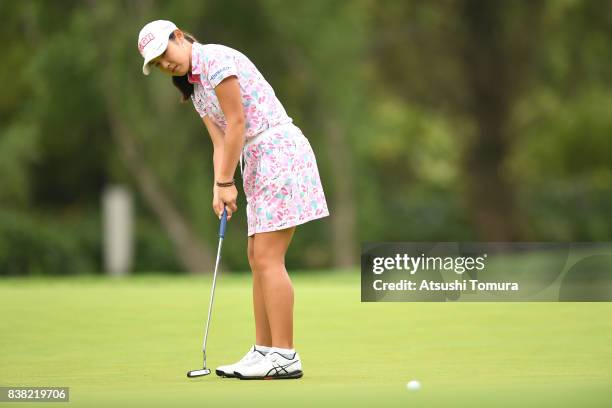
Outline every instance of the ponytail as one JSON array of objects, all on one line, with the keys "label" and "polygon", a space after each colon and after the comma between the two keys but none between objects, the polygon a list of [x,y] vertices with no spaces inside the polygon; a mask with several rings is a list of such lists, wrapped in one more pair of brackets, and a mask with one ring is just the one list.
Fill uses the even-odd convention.
[{"label": "ponytail", "polygon": [[[189,100],[194,91],[194,85],[188,81],[188,74],[187,74],[183,76],[173,76],[172,81],[173,85],[180,91],[181,95],[181,101],[184,102]],[[187,32],[183,31],[184,36],[187,41],[193,44],[197,41],[194,36]],[[174,32],[172,32],[169,37],[169,40],[174,40],[175,38]]]}]

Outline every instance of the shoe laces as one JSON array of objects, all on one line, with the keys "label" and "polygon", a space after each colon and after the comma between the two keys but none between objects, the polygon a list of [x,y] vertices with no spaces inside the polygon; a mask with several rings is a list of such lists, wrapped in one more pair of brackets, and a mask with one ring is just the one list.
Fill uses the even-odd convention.
[{"label": "shoe laces", "polygon": [[247,362],[255,359],[257,353],[258,355],[259,353],[259,352],[254,350],[250,350],[240,361],[242,363]]},{"label": "shoe laces", "polygon": [[275,353],[269,352],[271,353],[266,354],[265,359],[275,362],[280,358],[287,359],[278,353],[274,352]]}]

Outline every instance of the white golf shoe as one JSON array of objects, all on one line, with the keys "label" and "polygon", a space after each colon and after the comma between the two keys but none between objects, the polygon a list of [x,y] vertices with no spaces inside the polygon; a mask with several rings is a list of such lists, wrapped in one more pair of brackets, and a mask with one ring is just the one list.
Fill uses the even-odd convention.
[{"label": "white golf shoe", "polygon": [[234,371],[240,368],[255,364],[264,359],[265,354],[258,350],[256,350],[254,344],[247,354],[240,360],[234,364],[224,365],[217,367],[215,371],[218,376],[231,378],[235,377]]},{"label": "white golf shoe", "polygon": [[301,378],[303,375],[301,360],[297,352],[293,354],[292,358],[288,358],[277,352],[270,352],[261,360],[254,364],[246,366],[241,366],[234,371],[235,376],[242,380],[263,379],[294,379]]}]

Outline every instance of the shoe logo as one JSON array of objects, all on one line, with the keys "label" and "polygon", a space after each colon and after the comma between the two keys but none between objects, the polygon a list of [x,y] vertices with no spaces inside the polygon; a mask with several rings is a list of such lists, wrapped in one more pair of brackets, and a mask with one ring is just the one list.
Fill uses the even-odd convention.
[{"label": "shoe logo", "polygon": [[[298,359],[285,365],[281,365],[276,363],[272,364],[274,365],[272,369],[270,369],[266,375],[266,376],[283,374],[282,373],[283,370],[285,374],[289,374],[289,373],[286,368],[296,363],[297,363]],[[271,372],[274,371],[273,373]]]}]

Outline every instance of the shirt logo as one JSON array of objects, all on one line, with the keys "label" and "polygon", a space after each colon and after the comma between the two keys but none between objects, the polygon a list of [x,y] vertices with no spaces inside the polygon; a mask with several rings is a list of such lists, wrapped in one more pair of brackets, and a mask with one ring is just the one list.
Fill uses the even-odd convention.
[{"label": "shirt logo", "polygon": [[139,51],[142,55],[144,47],[155,38],[153,34],[151,33],[149,33],[146,35],[139,41],[138,46]]},{"label": "shirt logo", "polygon": [[211,75],[210,80],[213,81],[220,75],[225,71],[229,70],[231,68],[227,66],[220,69],[213,74]]}]

